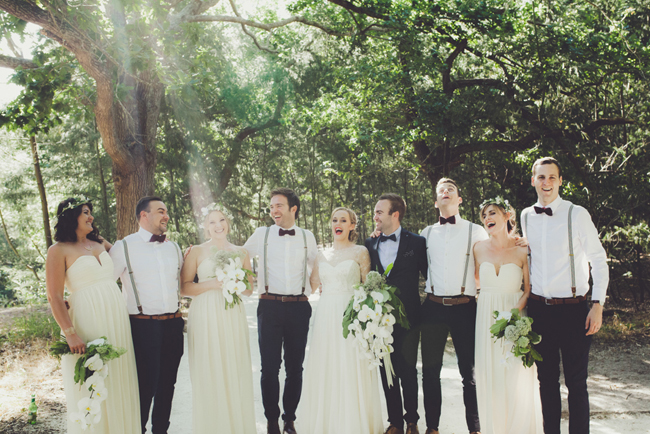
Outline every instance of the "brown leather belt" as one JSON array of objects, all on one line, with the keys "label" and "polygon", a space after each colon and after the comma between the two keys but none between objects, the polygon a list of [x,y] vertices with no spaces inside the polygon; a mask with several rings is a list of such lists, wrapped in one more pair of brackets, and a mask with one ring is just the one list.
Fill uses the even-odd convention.
[{"label": "brown leather belt", "polygon": [[534,300],[540,301],[548,305],[574,304],[577,304],[581,302],[586,300],[586,296],[578,296],[574,298],[573,297],[567,298],[545,298],[532,293],[531,293],[529,297]]},{"label": "brown leather belt", "polygon": [[178,312],[168,314],[154,315],[148,315],[140,314],[130,315],[129,314],[130,318],[138,319],[161,320],[166,320],[171,319],[178,318],[182,317],[182,313],[180,311],[176,311]]},{"label": "brown leather belt", "polygon": [[265,293],[260,295],[259,298],[263,300],[268,300],[286,302],[308,302],[308,297],[303,294],[295,296],[296,295],[277,295],[269,294]]},{"label": "brown leather belt", "polygon": [[452,306],[456,305],[465,304],[476,301],[475,297],[464,296],[454,297],[439,297],[432,294],[427,294],[427,298],[433,302],[447,306]]}]

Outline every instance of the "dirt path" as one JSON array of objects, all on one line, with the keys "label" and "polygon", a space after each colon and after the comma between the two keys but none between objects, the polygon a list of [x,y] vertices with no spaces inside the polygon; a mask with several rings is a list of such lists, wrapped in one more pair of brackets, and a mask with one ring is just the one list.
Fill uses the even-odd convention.
[{"label": "dirt path", "polygon": [[[638,343],[618,343],[614,344],[594,344],[591,354],[591,372],[589,383],[592,418],[591,429],[592,434],[650,434],[650,345]],[[5,348],[0,357],[0,432],[7,434],[20,433],[65,433],[65,402],[61,382],[61,373],[56,361],[46,355],[44,351],[31,348],[27,351]],[[445,434],[465,434],[467,430],[464,420],[460,377],[457,370],[453,347],[449,346],[445,356],[442,374],[443,404],[441,431]],[[191,387],[186,353],[181,363],[172,413],[170,434],[191,434]],[[266,428],[259,387],[260,363],[257,343],[256,296],[244,301],[249,325],[255,392],[254,403],[258,433],[264,433]],[[26,425],[26,414],[20,410],[27,407],[31,390],[37,392],[39,408],[39,424],[32,426]],[[420,388],[420,431],[424,432],[426,428],[423,415],[422,392]],[[568,433],[568,422],[563,420],[562,433]],[[564,408],[566,412],[566,388],[562,386]],[[316,309],[318,302],[318,296],[314,296],[312,302]],[[0,323],[5,313],[0,311]]]}]

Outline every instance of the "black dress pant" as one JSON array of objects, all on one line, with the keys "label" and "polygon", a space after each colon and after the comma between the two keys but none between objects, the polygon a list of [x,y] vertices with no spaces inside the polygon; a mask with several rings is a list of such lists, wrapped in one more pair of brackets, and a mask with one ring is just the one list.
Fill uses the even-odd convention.
[{"label": "black dress pant", "polygon": [[589,309],[586,301],[575,304],[547,305],[542,301],[529,299],[528,306],[528,314],[533,320],[532,329],[543,337],[536,348],[544,360],[536,362],[537,366],[545,434],[560,434],[561,403],[560,384],[560,354],[568,394],[569,416],[569,434],[589,434],[589,402],[587,386],[589,352],[592,336],[586,336],[585,323]]},{"label": "black dress pant", "polygon": [[480,431],[474,369],[475,328],[476,316],[476,302],[472,300],[468,303],[451,306],[445,306],[426,299],[421,308],[422,315],[421,336],[422,342],[423,384],[424,400],[427,428],[438,430],[441,413],[442,399],[440,376],[447,337],[451,333],[463,386],[463,395],[467,425],[470,432]]},{"label": "black dress pant", "polygon": [[391,355],[391,361],[395,374],[392,387],[388,387],[386,370],[382,363],[380,367],[380,373],[387,405],[388,421],[393,425],[399,428],[403,428],[404,422],[411,423],[417,423],[419,416],[417,411],[418,403],[417,357],[420,335],[419,326],[413,325],[407,330],[396,324],[393,331],[393,344],[394,351]]},{"label": "black dress pant", "polygon": [[286,376],[283,395],[283,409],[282,420],[287,421],[295,421],[295,413],[301,396],[303,368],[309,325],[312,310],[309,302],[286,302],[271,300],[260,300],[257,308],[258,324],[258,336],[261,358],[261,389],[265,416],[268,421],[277,421],[280,415],[279,400],[280,389],[279,380],[279,373],[282,361],[282,351],[284,348],[284,359]]},{"label": "black dress pant", "polygon": [[183,342],[183,335],[184,323],[183,318],[175,318],[166,320],[144,319],[130,318],[138,378],[142,429],[142,433],[146,432],[146,424],[148,420],[151,406],[153,399],[152,428],[153,434],[165,434],[168,430],[173,396],[178,369],[184,349]]}]

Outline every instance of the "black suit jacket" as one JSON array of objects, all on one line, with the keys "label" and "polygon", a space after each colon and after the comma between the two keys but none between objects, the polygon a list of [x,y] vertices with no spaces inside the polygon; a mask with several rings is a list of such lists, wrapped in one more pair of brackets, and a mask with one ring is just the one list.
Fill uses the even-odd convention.
[{"label": "black suit jacket", "polygon": [[[420,272],[426,279],[428,266],[425,238],[402,228],[400,235],[400,241],[396,258],[390,274],[387,278],[387,283],[398,288],[400,292],[399,297],[404,305],[407,317],[412,326],[420,325],[420,310],[419,277]],[[371,260],[371,270],[384,274],[384,267],[380,262],[377,248],[379,244],[379,237],[376,238],[369,238],[365,241],[365,245],[369,252]]]}]

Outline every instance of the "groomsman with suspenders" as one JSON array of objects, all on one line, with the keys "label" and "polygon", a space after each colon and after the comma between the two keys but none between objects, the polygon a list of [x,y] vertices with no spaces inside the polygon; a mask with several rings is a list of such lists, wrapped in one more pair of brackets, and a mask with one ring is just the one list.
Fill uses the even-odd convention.
[{"label": "groomsman with suspenders", "polygon": [[[522,211],[521,218],[524,234],[528,239],[530,253],[531,293],[528,303],[528,315],[534,319],[533,330],[542,336],[542,341],[536,347],[544,360],[537,363],[545,434],[560,434],[561,400],[559,379],[560,375],[560,353],[564,372],[565,382],[568,389],[569,419],[569,433],[574,434],[584,434],[589,432],[589,403],[587,385],[589,351],[592,335],[598,331],[602,324],[602,314],[609,278],[606,254],[599,239],[597,230],[589,214],[585,209],[559,197],[559,190],[562,183],[561,167],[555,158],[548,157],[537,160],[533,165],[531,183],[536,188],[538,203]],[[589,309],[586,298],[589,288],[590,264],[593,281],[592,298],[593,306]]]},{"label": "groomsman with suspenders", "polygon": [[261,359],[261,387],[268,434],[280,434],[278,419],[280,415],[279,400],[280,389],[279,376],[283,349],[286,376],[283,397],[283,409],[284,433],[295,434],[294,420],[301,393],[303,367],[311,310],[307,297],[312,291],[311,284],[318,285],[312,278],[312,272],[317,254],[317,246],[313,233],[297,227],[295,223],[299,215],[300,201],[295,192],[287,188],[278,188],[271,192],[270,214],[276,225],[257,229],[244,245],[251,257],[258,256],[260,261],[258,272],[258,288],[260,293],[257,313],[258,319],[258,334]]},{"label": "groomsman with suspenders", "polygon": [[439,222],[424,229],[421,234],[427,241],[428,275],[426,287],[427,297],[421,308],[422,324],[421,329],[423,376],[422,376],[427,428],[426,434],[438,434],[442,402],[440,376],[447,337],[451,333],[463,385],[463,397],[468,428],[471,433],[478,433],[480,429],[474,371],[474,356],[477,288],[476,284],[473,251],[474,243],[487,239],[488,235],[484,228],[461,218],[458,212],[461,201],[459,186],[452,179],[442,178],[437,182],[435,207],[440,211]]},{"label": "groomsman with suspenders", "polygon": [[166,239],[167,224],[169,219],[166,206],[159,197],[142,197],[136,207],[136,215],[140,227],[139,231],[116,242],[109,253],[114,263],[115,277],[122,281],[122,294],[126,300],[129,313],[138,375],[142,429],[144,433],[153,399],[152,430],[153,434],[163,434],[168,432],[172,401],[178,368],[183,352],[183,333],[184,323],[180,311],[180,270],[183,262],[181,250],[177,244]]}]

